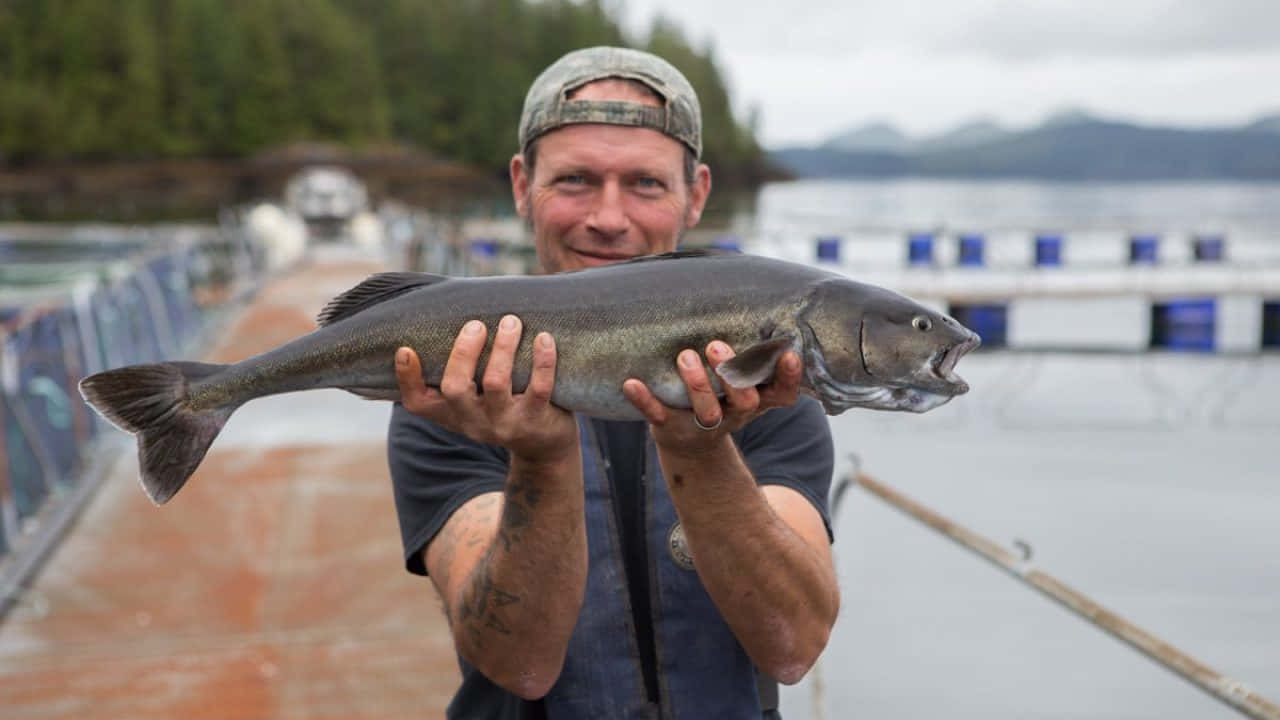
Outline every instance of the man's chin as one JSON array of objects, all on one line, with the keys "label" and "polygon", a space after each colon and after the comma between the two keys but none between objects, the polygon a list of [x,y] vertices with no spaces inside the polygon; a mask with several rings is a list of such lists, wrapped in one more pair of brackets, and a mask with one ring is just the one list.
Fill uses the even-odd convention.
[{"label": "man's chin", "polygon": [[596,267],[624,262],[638,256],[634,254],[624,254],[620,253],[600,254],[570,250],[565,259],[565,269],[582,269]]}]

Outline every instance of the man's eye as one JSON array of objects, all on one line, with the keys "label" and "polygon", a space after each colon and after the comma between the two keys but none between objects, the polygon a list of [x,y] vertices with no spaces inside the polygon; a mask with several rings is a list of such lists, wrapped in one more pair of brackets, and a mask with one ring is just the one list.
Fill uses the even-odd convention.
[{"label": "man's eye", "polygon": [[584,175],[578,174],[567,174],[560,176],[557,180],[558,183],[570,185],[582,185],[586,183],[586,179]]},{"label": "man's eye", "polygon": [[645,176],[635,179],[635,184],[642,189],[659,189],[663,187],[663,184],[656,178]]}]

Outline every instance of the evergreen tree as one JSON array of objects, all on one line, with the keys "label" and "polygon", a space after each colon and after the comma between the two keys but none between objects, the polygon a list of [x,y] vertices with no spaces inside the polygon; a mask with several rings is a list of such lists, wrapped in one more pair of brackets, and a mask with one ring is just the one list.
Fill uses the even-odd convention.
[{"label": "evergreen tree", "polygon": [[[502,173],[516,147],[516,125],[526,89],[537,73],[568,50],[594,45],[628,45],[608,0],[115,0],[6,0],[0,10],[0,161],[193,156],[239,156],[302,140],[320,140],[356,146],[392,140]],[[656,21],[644,46],[670,60],[689,77],[702,100],[706,157],[721,177],[758,175],[763,155],[750,128],[734,119],[729,94],[710,48],[695,50],[672,21]]]}]

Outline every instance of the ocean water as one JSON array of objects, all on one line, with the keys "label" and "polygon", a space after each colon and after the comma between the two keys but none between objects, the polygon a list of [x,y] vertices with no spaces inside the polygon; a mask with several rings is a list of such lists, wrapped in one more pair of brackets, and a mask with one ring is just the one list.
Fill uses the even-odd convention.
[{"label": "ocean water", "polygon": [[[1030,544],[1033,564],[1199,660],[1274,700],[1280,697],[1280,470],[1274,451],[1280,434],[1280,355],[1226,357],[1153,354],[1124,356],[982,353],[963,359],[958,370],[973,384],[972,393],[922,417],[854,410],[832,419],[841,476],[857,464],[863,471],[1008,548],[1016,540]],[[844,605],[821,667],[801,684],[782,692],[786,718],[1231,718],[1237,713],[972,553],[859,488],[853,488],[837,514],[835,552]],[[821,675],[826,692],[815,697],[815,675]]]},{"label": "ocean water", "polygon": [[[856,467],[998,543],[1030,545],[1033,564],[1209,666],[1277,702],[1280,691],[1280,355],[994,353],[971,354],[957,368],[972,384],[972,393],[924,416],[853,410],[831,420],[841,476]],[[852,488],[836,516],[836,561],[843,598],[841,614],[820,665],[799,685],[782,689],[784,718],[1091,718],[1190,719],[1240,717],[1235,711],[968,551],[861,489]],[[751,196],[711,206],[707,235],[733,234],[747,247],[810,261],[816,236],[844,236],[845,267],[902,261],[897,239],[912,231],[985,233],[1000,264],[999,248],[1045,230],[1065,234],[1068,260],[1087,242],[1095,259],[1124,251],[1104,248],[1138,232],[1162,235],[1162,260],[1189,262],[1184,241],[1198,233],[1224,234],[1229,262],[1268,262],[1280,249],[1280,183],[1075,183],[913,180],[810,180],[770,184]],[[1117,321],[1101,310],[1093,321],[1105,328]]]},{"label": "ocean water", "polygon": [[1272,233],[1280,232],[1280,182],[1183,182],[1085,183],[1008,180],[845,180],[819,179],[765,184],[758,192],[713,200],[708,221],[717,227],[749,234],[753,232],[781,233],[796,236],[819,232],[836,233],[861,230],[950,228],[967,231],[1020,229],[1043,230],[1083,230],[1219,232],[1242,231]]}]

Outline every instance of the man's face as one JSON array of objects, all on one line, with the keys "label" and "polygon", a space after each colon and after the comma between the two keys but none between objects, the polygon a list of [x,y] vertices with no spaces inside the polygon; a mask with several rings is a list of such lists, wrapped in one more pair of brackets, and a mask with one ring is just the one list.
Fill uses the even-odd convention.
[{"label": "man's face", "polygon": [[[613,263],[633,257],[674,250],[684,229],[697,224],[710,189],[710,174],[705,165],[699,165],[692,188],[684,178],[684,146],[675,139],[653,129],[599,124],[576,124],[556,129],[539,137],[534,174],[530,177],[521,155],[514,156],[511,167],[513,193],[519,214],[531,222],[539,261],[544,272],[560,272]],[[624,100],[658,105],[657,100],[641,89],[622,81],[604,80],[582,87],[573,99]]]}]

